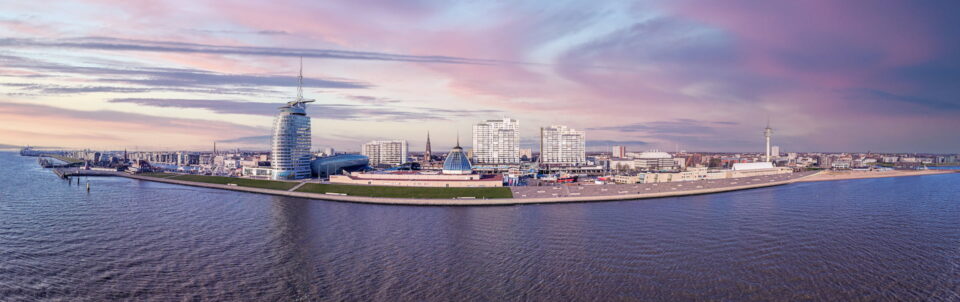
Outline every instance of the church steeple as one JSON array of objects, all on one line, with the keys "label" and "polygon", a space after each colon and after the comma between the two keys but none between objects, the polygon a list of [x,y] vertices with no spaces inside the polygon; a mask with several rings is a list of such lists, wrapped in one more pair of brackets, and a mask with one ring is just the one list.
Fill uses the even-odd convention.
[{"label": "church steeple", "polygon": [[431,145],[429,132],[428,130],[427,136],[425,149],[424,156],[424,162],[430,162],[432,159]]}]

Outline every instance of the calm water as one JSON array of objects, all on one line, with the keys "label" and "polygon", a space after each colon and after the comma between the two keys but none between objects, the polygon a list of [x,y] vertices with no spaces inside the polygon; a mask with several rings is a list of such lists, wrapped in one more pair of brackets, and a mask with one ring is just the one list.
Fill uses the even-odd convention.
[{"label": "calm water", "polygon": [[102,301],[107,300],[439,300],[444,301],[591,300],[960,300],[960,175],[949,175],[812,183],[712,195],[619,202],[495,207],[416,207],[367,205],[305,200],[162,184],[119,178],[90,178],[91,194],[38,167],[34,159],[0,151],[0,300]]}]

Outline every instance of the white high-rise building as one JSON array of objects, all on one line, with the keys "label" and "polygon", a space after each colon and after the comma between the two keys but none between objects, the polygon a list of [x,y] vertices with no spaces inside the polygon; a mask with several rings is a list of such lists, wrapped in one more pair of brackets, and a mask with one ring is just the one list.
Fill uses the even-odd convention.
[{"label": "white high-rise building", "polygon": [[541,141],[540,162],[546,164],[554,164],[577,165],[586,163],[585,148],[585,132],[577,130],[560,125],[556,125],[548,127],[541,127]]},{"label": "white high-rise building", "polygon": [[624,146],[613,146],[612,150],[612,154],[611,157],[616,158],[625,158],[626,156],[626,147]]},{"label": "white high-rise building", "polygon": [[478,164],[516,164],[520,162],[520,158],[519,121],[508,118],[504,118],[501,120],[487,120],[474,125],[473,128],[473,152],[474,162]]},{"label": "white high-rise building", "polygon": [[321,153],[324,155],[322,156],[331,156],[335,155],[335,149],[331,147],[326,147],[328,148],[324,148]]},{"label": "white high-rise building", "polygon": [[408,142],[405,140],[376,140],[363,144],[361,153],[369,158],[369,164],[373,166],[381,164],[399,165],[407,162],[408,152]]},{"label": "white high-rise building", "polygon": [[275,180],[283,180],[309,178],[311,174],[311,121],[305,112],[306,103],[313,102],[313,100],[304,99],[302,95],[302,61],[299,79],[298,94],[296,99],[279,108],[280,112],[274,120],[273,127],[271,158],[272,173],[271,178]]},{"label": "white high-rise building", "polygon": [[771,149],[771,156],[774,158],[779,158],[781,153],[780,148],[779,146],[772,146]]}]

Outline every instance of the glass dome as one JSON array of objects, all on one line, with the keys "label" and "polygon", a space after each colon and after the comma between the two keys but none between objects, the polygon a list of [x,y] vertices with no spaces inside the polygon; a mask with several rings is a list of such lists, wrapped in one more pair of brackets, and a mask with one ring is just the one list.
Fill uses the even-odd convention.
[{"label": "glass dome", "polygon": [[442,174],[472,174],[472,167],[469,160],[463,151],[461,147],[455,146],[450,152],[447,156],[444,162],[443,167]]}]

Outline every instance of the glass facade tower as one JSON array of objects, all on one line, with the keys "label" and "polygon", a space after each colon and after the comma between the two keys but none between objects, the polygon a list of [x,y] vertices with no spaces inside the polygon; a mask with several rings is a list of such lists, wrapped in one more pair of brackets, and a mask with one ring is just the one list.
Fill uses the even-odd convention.
[{"label": "glass facade tower", "polygon": [[272,179],[277,180],[286,180],[311,178],[311,122],[305,111],[307,103],[314,101],[302,98],[302,62],[300,74],[297,99],[279,108],[280,112],[274,120],[273,129],[271,157],[271,165],[273,170]]}]

